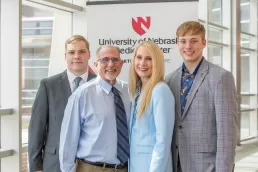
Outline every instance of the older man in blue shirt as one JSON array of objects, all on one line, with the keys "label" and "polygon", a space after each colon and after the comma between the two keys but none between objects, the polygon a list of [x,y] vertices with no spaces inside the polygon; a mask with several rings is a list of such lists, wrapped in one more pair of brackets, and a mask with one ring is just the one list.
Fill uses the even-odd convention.
[{"label": "older man in blue shirt", "polygon": [[123,62],[120,57],[120,53],[118,47],[107,45],[97,50],[97,57],[94,64],[98,71],[98,76],[90,82],[82,86],[75,91],[69,99],[66,107],[61,129],[59,156],[61,168],[62,172],[99,172],[105,170],[105,172],[111,172],[115,171],[120,172],[127,172],[127,162],[129,157],[128,124],[130,109],[130,101],[128,91],[128,85],[117,78],[123,65]]}]

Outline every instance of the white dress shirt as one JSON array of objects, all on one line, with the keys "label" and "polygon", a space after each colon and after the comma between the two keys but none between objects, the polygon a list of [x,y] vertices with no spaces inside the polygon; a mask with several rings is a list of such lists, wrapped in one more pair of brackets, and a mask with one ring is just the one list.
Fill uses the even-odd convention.
[{"label": "white dress shirt", "polygon": [[[75,75],[67,69],[67,74],[71,90],[71,92],[73,92],[75,84],[74,83],[74,79],[77,77],[79,77]],[[86,72],[80,76],[82,79],[79,84],[80,86],[87,82],[88,76],[88,69],[87,72]]]}]

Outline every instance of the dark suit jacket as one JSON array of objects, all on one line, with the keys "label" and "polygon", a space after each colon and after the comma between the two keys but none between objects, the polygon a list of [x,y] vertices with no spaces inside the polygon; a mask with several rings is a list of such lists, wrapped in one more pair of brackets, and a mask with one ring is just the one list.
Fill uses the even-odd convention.
[{"label": "dark suit jacket", "polygon": [[[64,112],[68,99],[71,94],[71,90],[66,71],[48,78],[42,80],[35,99],[32,109],[32,113],[29,128],[28,153],[29,158],[30,172],[41,170],[45,172],[61,172],[59,162],[59,147],[60,131],[63,118]],[[96,77],[97,76],[89,72],[88,81]]]}]

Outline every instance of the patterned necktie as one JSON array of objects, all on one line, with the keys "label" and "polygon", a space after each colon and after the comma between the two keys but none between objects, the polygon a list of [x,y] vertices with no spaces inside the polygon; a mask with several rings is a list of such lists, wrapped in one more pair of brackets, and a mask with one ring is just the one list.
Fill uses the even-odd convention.
[{"label": "patterned necktie", "polygon": [[122,100],[117,89],[114,87],[112,87],[112,91],[114,95],[115,108],[116,116],[117,135],[117,157],[120,161],[123,164],[127,162],[129,158],[129,135],[127,124],[127,120],[124,105]]},{"label": "patterned necktie", "polygon": [[79,86],[79,84],[82,79],[81,77],[76,77],[74,80],[74,87],[73,91],[75,91]]}]

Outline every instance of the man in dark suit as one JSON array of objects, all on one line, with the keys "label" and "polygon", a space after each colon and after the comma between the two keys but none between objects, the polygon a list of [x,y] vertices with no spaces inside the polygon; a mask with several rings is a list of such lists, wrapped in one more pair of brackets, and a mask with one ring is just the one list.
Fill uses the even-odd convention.
[{"label": "man in dark suit", "polygon": [[84,83],[97,76],[88,68],[88,61],[90,57],[89,44],[87,40],[82,36],[78,35],[74,35],[65,42],[65,57],[67,64],[67,70],[59,74],[42,80],[35,99],[32,109],[32,113],[29,128],[29,135],[28,148],[30,172],[38,172],[42,171],[47,172],[60,172],[59,157],[58,153],[59,147],[60,131],[65,108],[69,97],[74,90]]}]

